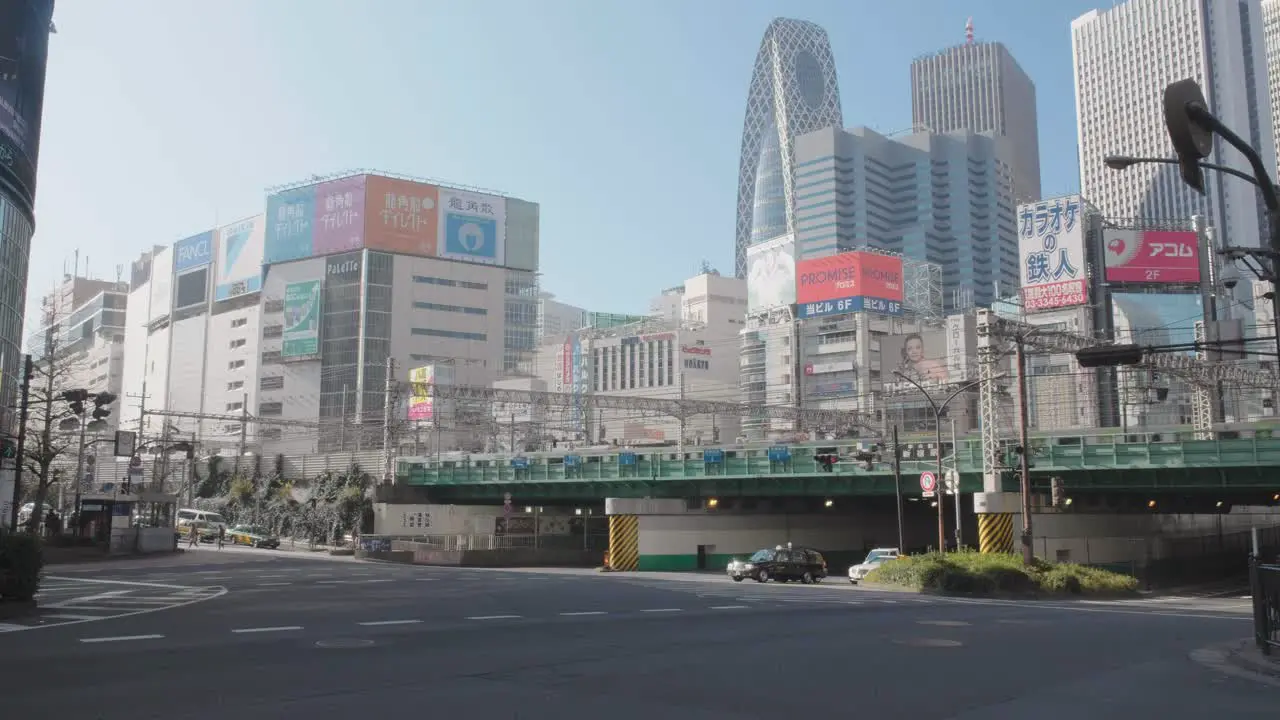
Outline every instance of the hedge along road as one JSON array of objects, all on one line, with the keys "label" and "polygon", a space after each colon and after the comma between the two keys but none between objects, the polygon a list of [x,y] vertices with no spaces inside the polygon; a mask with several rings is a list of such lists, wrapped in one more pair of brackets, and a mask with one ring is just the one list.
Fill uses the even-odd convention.
[{"label": "hedge along road", "polygon": [[193,586],[133,581],[57,576],[44,576],[37,597],[38,607],[29,614],[0,621],[0,634],[72,625],[138,616],[178,608],[221,597],[228,592],[224,586]]}]

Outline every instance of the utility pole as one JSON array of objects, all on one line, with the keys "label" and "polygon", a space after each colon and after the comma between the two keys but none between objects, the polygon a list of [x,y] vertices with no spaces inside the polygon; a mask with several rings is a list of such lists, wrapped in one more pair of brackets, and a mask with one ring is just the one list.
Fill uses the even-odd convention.
[{"label": "utility pole", "polygon": [[952,471],[954,482],[954,495],[953,500],[954,504],[955,526],[954,533],[957,553],[962,548],[962,530],[961,525],[962,519],[960,477],[958,466],[958,445],[955,419],[951,418],[952,460]]},{"label": "utility pole", "polygon": [[75,518],[80,516],[81,499],[84,468],[85,443],[86,429],[85,413],[82,412],[79,417],[79,439],[77,457],[76,471],[74,480],[75,486],[74,504],[75,512]]},{"label": "utility pole", "polygon": [[898,436],[898,427],[895,423],[892,430],[893,454],[893,467],[895,486],[896,508],[897,514],[898,550],[900,554],[905,552],[903,513],[903,500],[901,486],[901,451]]},{"label": "utility pole", "polygon": [[347,403],[348,385],[344,383],[342,391],[341,408],[341,412],[339,424],[339,452],[345,451],[345,432],[347,409]]},{"label": "utility pole", "polygon": [[679,410],[679,426],[678,451],[680,455],[681,462],[683,467],[685,448],[686,414],[683,401],[685,400],[685,374],[682,368],[672,368],[679,372],[678,384],[679,392],[679,399],[681,403]]},{"label": "utility pole", "polygon": [[1019,440],[1022,450],[1020,457],[1020,486],[1022,513],[1021,549],[1024,563],[1030,565],[1034,560],[1032,532],[1030,469],[1029,423],[1027,393],[1027,362],[1024,337],[1020,334],[1016,339],[1017,388],[1019,415]]},{"label": "utility pole", "polygon": [[516,417],[514,411],[510,415],[510,443],[509,448],[512,455],[516,454]]},{"label": "utility pole", "polygon": [[30,385],[34,372],[32,356],[28,354],[23,357],[23,379],[21,387],[21,394],[19,420],[16,442],[16,451],[13,494],[11,511],[10,526],[13,531],[17,531],[19,507],[21,496],[21,479],[24,460],[26,427],[28,422],[29,410],[29,397]]},{"label": "utility pole", "polygon": [[237,456],[234,471],[237,475],[239,473],[241,461],[247,451],[248,404],[248,392],[242,394],[241,422],[239,444]]},{"label": "utility pole", "polygon": [[383,483],[390,484],[394,479],[394,448],[392,442],[393,397],[395,388],[395,363],[394,358],[389,356],[386,360],[384,394],[383,425],[383,442],[384,462]]}]

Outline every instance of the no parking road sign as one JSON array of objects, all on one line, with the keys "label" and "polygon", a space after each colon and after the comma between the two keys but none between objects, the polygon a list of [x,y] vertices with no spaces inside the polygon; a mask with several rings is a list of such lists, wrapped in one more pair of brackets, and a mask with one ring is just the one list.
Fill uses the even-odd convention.
[{"label": "no parking road sign", "polygon": [[934,473],[930,471],[923,471],[920,476],[920,486],[924,497],[933,497],[937,487],[937,479]]}]

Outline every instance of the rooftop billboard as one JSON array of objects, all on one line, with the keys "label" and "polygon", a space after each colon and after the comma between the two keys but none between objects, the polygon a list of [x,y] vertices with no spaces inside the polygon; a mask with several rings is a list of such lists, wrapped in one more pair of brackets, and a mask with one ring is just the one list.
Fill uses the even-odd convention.
[{"label": "rooftop billboard", "polygon": [[224,301],[242,295],[260,291],[262,287],[262,270],[265,234],[265,215],[259,215],[217,229],[217,256],[214,285],[214,301]]},{"label": "rooftop billboard", "polygon": [[365,224],[365,243],[368,248],[388,252],[424,256],[436,256],[437,247],[439,191],[435,186],[401,179],[370,175],[366,182],[368,197]]},{"label": "rooftop billboard", "polygon": [[747,308],[749,312],[790,305],[796,301],[796,272],[794,256],[794,235],[785,235],[748,247],[746,251],[747,265]]},{"label": "rooftop billboard", "polygon": [[858,251],[802,261],[796,264],[796,299],[799,317],[804,318],[863,311],[887,315],[901,315],[904,295],[902,258],[894,256]]},{"label": "rooftop billboard", "polygon": [[1176,284],[1199,283],[1201,277],[1198,235],[1193,231],[1148,231],[1127,229],[1106,229],[1103,235],[1105,266],[1105,278],[1106,282],[1161,284]]},{"label": "rooftop billboard", "polygon": [[1082,203],[1079,195],[1072,195],[1019,206],[1019,249],[1022,299],[1025,310],[1030,312],[1082,305],[1088,301]]},{"label": "rooftop billboard", "polygon": [[174,246],[173,270],[176,275],[192,269],[205,266],[212,263],[214,239],[214,231],[207,231],[177,242]]}]

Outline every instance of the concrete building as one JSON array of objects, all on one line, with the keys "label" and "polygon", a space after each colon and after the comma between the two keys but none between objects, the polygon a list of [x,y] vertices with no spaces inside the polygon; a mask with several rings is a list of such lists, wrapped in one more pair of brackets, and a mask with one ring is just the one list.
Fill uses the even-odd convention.
[{"label": "concrete building", "polygon": [[539,293],[537,304],[537,337],[539,345],[544,339],[552,339],[585,327],[587,311],[579,307],[557,301],[552,293],[543,291]]},{"label": "concrete building", "polygon": [[1003,44],[995,42],[973,42],[971,35],[968,43],[915,59],[911,66],[913,125],[918,129],[941,133],[965,130],[1009,138],[1012,153],[1013,195],[1016,203],[1040,199],[1041,191],[1036,94],[1034,83]]},{"label": "concrete building", "polygon": [[793,232],[795,227],[794,139],[805,133],[823,128],[843,126],[835,62],[825,30],[813,23],[777,17],[767,28],[756,59],[748,94],[741,148],[735,238],[735,274],[739,279],[747,276],[747,247]]},{"label": "concrete building", "polygon": [[654,302],[667,305],[669,310],[650,318],[635,318],[628,324],[603,323],[563,337],[559,342],[547,343],[539,349],[539,380],[552,392],[570,393],[583,399],[547,417],[547,436],[561,441],[597,444],[671,444],[712,443],[711,438],[735,438],[740,431],[739,417],[692,417],[682,426],[678,419],[647,412],[606,409],[590,410],[590,394],[643,398],[739,401],[737,351],[746,300],[746,282],[705,272],[664,293]]},{"label": "concrete building", "polygon": [[[1081,194],[1112,218],[1184,218],[1204,214],[1210,227],[1218,228],[1221,240],[1234,246],[1255,247],[1265,234],[1265,208],[1254,186],[1214,171],[1205,174],[1205,194],[1196,193],[1182,182],[1177,166],[1145,164],[1118,171],[1105,167],[1105,156],[1167,157],[1171,150],[1163,116],[1163,92],[1167,84],[1190,77],[1204,89],[1211,111],[1258,150],[1271,174],[1275,173],[1275,145],[1272,107],[1268,86],[1261,0],[1210,3],[1203,0],[1130,0],[1105,10],[1092,10],[1073,21],[1072,28]],[[1243,156],[1219,139],[1206,161],[1251,172]]]},{"label": "concrete building", "polygon": [[111,411],[100,434],[109,434],[119,426],[122,388],[127,292],[127,283],[67,275],[61,285],[41,299],[41,327],[28,338],[28,350],[36,363],[42,363],[51,352],[55,357],[53,369],[56,393],[72,389],[84,389],[95,395],[102,392],[110,392],[119,398],[110,407]]},{"label": "concrete building", "polygon": [[867,246],[940,266],[944,308],[949,312],[975,305],[988,306],[995,298],[995,287],[1018,287],[1016,203],[1013,198],[1013,155],[1010,140],[966,131],[943,133],[921,132],[890,138],[865,128],[847,130],[828,128],[800,136],[795,142],[796,231],[794,241],[795,262],[837,254]]}]

